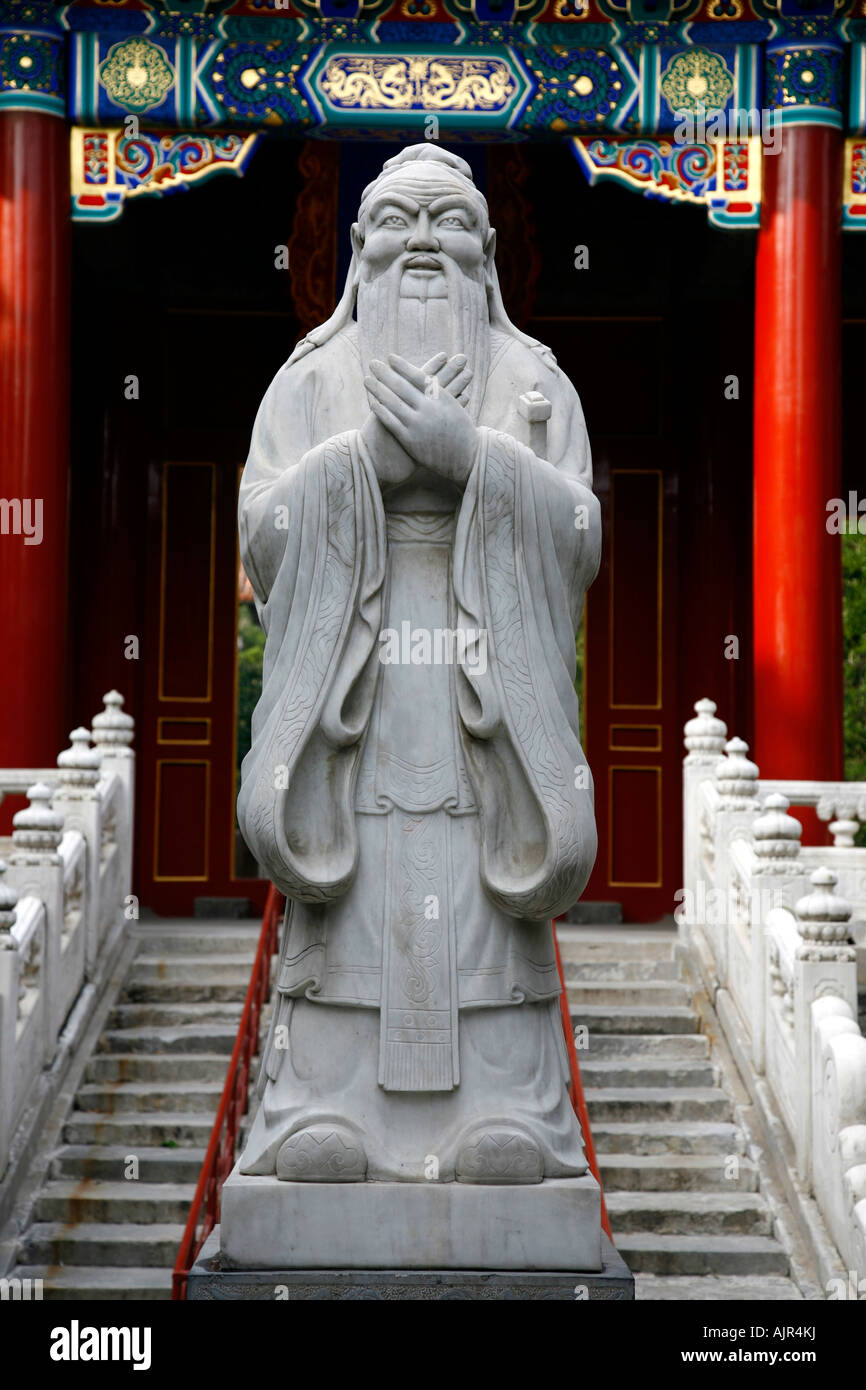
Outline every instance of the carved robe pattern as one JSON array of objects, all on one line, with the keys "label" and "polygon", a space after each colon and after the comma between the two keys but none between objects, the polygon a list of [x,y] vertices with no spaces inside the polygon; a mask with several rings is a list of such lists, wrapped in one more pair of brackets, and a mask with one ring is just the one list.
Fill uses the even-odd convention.
[{"label": "carved robe pattern", "polygon": [[[380,1011],[377,1080],[384,1092],[447,1092],[461,1084],[459,1018],[470,1011],[528,1004],[555,1005],[559,992],[550,918],[568,908],[582,891],[596,852],[592,784],[579,741],[574,639],[584,593],[598,566],[597,502],[588,486],[589,456],[578,397],[550,359],[492,330],[490,373],[471,472],[461,499],[414,493],[408,508],[382,494],[357,423],[366,415],[354,326],[279,374],[262,404],[241,492],[241,550],[267,635],[262,696],[254,716],[252,748],[244,764],[238,814],[248,845],[289,901],[277,982],[278,997],[260,1085],[278,1080],[286,1053],[274,1044],[278,1027],[288,1028],[295,1000]],[[380,661],[380,633],[407,620],[417,625],[485,633],[486,664],[470,649],[452,665],[395,668]],[[518,393],[540,388],[553,403],[547,461],[519,441]],[[273,1112],[256,1121],[244,1171],[257,1171],[274,1144]],[[303,404],[303,428],[287,431],[287,393]],[[560,1035],[556,1068],[561,1085],[567,1069]]]}]

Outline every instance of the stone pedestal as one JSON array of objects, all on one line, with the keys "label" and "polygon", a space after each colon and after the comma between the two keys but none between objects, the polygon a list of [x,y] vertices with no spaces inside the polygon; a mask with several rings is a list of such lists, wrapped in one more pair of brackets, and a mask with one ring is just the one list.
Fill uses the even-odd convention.
[{"label": "stone pedestal", "polygon": [[220,1253],[220,1227],[214,1229],[188,1277],[187,1301],[570,1301],[629,1301],[634,1299],[634,1278],[606,1235],[601,1235],[601,1268],[596,1271],[534,1271],[530,1272],[426,1269],[411,1270],[379,1269],[360,1270],[330,1269],[233,1270],[224,1268]]},{"label": "stone pedestal", "polygon": [[223,1268],[267,1270],[493,1270],[548,1271],[601,1271],[600,1189],[592,1175],[520,1185],[498,1185],[377,1182],[320,1184],[241,1175],[236,1166],[223,1187],[221,1203],[221,1264]]}]

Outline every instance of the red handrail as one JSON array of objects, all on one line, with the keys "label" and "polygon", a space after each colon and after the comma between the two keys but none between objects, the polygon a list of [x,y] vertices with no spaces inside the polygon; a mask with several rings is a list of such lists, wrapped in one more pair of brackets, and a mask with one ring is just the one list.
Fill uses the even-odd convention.
[{"label": "red handrail", "polygon": [[271,959],[277,944],[278,928],[285,898],[270,884],[263,916],[260,938],[238,1030],[219,1106],[174,1268],[172,1279],[172,1300],[186,1299],[188,1275],[208,1236],[218,1221],[221,1189],[234,1164],[240,1122],[247,1109],[250,1064],[258,1046],[259,1021],[262,1007],[269,993]]},{"label": "red handrail", "polygon": [[571,1073],[570,1098],[582,1130],[585,1152],[591,1173],[598,1183],[601,1191],[601,1224],[607,1235],[613,1240],[604,1197],[604,1193],[593,1143],[576,1050],[556,929],[554,921],[554,939],[557,965],[561,986],[560,1002],[562,1019]]}]

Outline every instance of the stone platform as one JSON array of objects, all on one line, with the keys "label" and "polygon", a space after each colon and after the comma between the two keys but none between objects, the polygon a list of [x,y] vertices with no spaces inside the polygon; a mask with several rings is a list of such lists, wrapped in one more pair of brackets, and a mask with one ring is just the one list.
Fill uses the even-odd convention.
[{"label": "stone platform", "polygon": [[597,1271],[475,1271],[370,1269],[366,1270],[331,1269],[245,1270],[223,1269],[220,1257],[220,1227],[211,1234],[188,1278],[187,1301],[552,1301],[629,1301],[634,1299],[634,1278],[606,1235],[601,1234],[601,1268]]},{"label": "stone platform", "polygon": [[601,1271],[600,1188],[592,1176],[545,1180],[536,1184],[482,1184],[398,1182],[314,1183],[240,1175],[237,1164],[223,1187],[221,1201],[221,1259],[223,1268],[271,1270],[301,1269],[585,1271]]}]

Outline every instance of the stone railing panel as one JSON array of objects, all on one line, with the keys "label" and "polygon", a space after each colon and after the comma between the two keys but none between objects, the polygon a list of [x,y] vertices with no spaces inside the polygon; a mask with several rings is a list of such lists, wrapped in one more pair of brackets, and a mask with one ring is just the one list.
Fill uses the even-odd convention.
[{"label": "stone railing panel", "polygon": [[18,898],[15,923],[11,930],[16,943],[17,979],[17,998],[9,999],[9,1006],[15,1008],[15,1062],[13,1078],[13,1125],[17,1122],[35,1080],[45,1065],[48,1051],[47,991],[45,987],[46,965],[46,917],[44,905],[33,897]]},{"label": "stone railing panel", "polygon": [[[761,779],[742,739],[727,739],[721,758],[717,747],[727,732],[710,701],[701,701],[686,729],[687,756],[684,760],[684,898],[688,913],[675,915],[689,941],[692,926],[699,934],[694,943],[704,959],[708,947],[715,978],[737,1007],[756,1078],[764,1075],[793,1142],[799,1176],[811,1188],[841,1255],[862,1279],[866,1273],[866,1044],[857,1022],[858,940],[866,940],[866,852],[851,843],[861,823],[866,823],[866,784]],[[813,806],[834,834],[833,847],[801,846],[801,824],[788,810],[791,806]]]},{"label": "stone railing panel", "polygon": [[135,759],[131,746],[134,722],[122,711],[123,699],[110,691],[94,721],[93,748],[89,730],[80,727],[71,733],[71,746],[59,755],[56,769],[0,769],[0,795],[26,793],[30,804],[13,818],[13,835],[0,841],[5,861],[0,868],[0,1179],[6,1170],[14,1131],[43,1071],[53,1065],[63,1028],[87,981],[97,981],[105,967],[106,943],[117,938],[125,918],[125,901],[131,890],[132,840]]},{"label": "stone railing panel", "polygon": [[850,1005],[832,993],[816,1000],[811,1004],[813,1053],[812,1079],[811,1169],[814,1190],[829,1228],[847,1268],[857,1271],[858,1279],[866,1278],[866,1043]]}]

